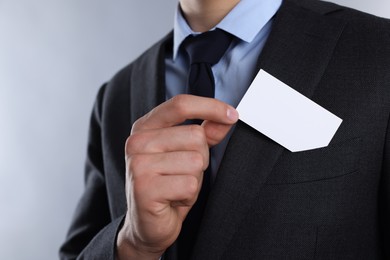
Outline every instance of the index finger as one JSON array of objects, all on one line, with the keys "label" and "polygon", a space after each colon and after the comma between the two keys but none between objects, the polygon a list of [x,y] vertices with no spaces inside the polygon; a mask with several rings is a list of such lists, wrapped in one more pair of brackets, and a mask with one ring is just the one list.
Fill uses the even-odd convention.
[{"label": "index finger", "polygon": [[213,98],[207,98],[193,95],[181,94],[183,95],[178,95],[167,101],[161,104],[144,116],[138,120],[136,122],[133,126],[133,131],[142,130],[163,128],[173,126],[182,123],[188,119],[198,119],[207,120],[223,124],[234,124],[238,119],[238,112],[231,106],[223,102]]}]

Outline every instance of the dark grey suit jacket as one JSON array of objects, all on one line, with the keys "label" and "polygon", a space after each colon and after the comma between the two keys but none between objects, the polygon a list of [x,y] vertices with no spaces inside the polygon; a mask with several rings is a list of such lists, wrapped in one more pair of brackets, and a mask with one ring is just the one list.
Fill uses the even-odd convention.
[{"label": "dark grey suit jacket", "polygon": [[[374,259],[389,258],[390,210],[390,146],[388,124],[390,105],[390,23],[386,20],[332,4],[308,0],[285,0],[274,21],[272,32],[258,62],[258,69],[262,68],[344,120],[329,147],[308,151],[292,153],[242,122],[238,122],[229,143],[208,202],[192,259]],[[61,249],[61,259],[114,259],[115,238],[126,210],[125,185],[124,144],[130,132],[132,123],[165,99],[165,74],[164,65],[165,49],[172,46],[172,35],[170,34],[121,71],[109,82],[100,89],[92,115],[85,177],[86,187],[75,214],[67,239]],[[166,259],[174,259],[174,250],[168,250]]]}]

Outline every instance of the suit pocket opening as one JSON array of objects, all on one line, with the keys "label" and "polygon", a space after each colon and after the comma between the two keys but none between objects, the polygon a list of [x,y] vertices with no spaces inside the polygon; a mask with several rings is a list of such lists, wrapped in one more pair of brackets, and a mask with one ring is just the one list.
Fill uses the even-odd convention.
[{"label": "suit pocket opening", "polygon": [[361,148],[362,138],[358,137],[350,138],[350,139],[332,144],[326,147],[312,150],[293,153],[286,150],[281,156],[275,165],[265,184],[271,185],[286,184],[294,184],[317,181],[325,180],[339,177],[357,172],[359,168],[359,160]]}]

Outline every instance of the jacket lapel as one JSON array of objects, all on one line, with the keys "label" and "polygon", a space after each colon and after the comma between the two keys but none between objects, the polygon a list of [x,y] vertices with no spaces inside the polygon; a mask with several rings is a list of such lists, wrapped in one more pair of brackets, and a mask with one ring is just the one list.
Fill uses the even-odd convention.
[{"label": "jacket lapel", "polygon": [[[111,211],[114,218],[123,215],[126,211],[125,184],[125,177],[123,170],[125,166],[123,158],[124,154],[124,143],[129,134],[129,130],[134,122],[153,108],[165,100],[165,66],[164,68],[165,49],[172,41],[172,34],[170,33],[163,39],[132,63],[117,74],[110,82],[108,87],[111,93],[105,101],[107,106],[111,106],[111,111],[116,111],[111,113],[107,123],[110,127],[102,133],[107,136],[106,151],[109,151],[106,156],[110,156],[105,165],[107,172],[118,172],[118,185],[113,184],[108,186],[116,187],[109,191],[113,199]],[[111,181],[109,177],[106,181]]]},{"label": "jacket lapel", "polygon": [[133,63],[133,73],[131,74],[130,83],[131,88],[130,95],[130,105],[131,121],[133,122],[147,113],[155,107],[165,101],[165,58],[166,50],[172,48],[173,34],[171,31],[167,36],[153,46],[143,55]]},{"label": "jacket lapel", "polygon": [[[251,203],[271,172],[274,165],[283,151],[283,147],[263,135],[239,120],[231,137],[209,198],[202,224],[194,250],[193,259],[221,259],[242,219],[250,208]],[[340,35],[344,27],[344,23],[311,10],[306,10],[295,2],[285,0],[274,20],[273,29],[258,61],[258,69],[263,69],[309,98],[312,96],[325,70]],[[325,12],[335,11],[336,6]]]}]

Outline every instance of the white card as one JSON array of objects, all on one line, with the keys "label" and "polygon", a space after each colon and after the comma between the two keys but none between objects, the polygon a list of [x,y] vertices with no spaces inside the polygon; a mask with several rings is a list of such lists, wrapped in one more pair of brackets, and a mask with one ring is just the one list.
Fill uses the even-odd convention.
[{"label": "white card", "polygon": [[330,142],[343,120],[341,119],[298,92],[263,70],[260,70],[243,98],[237,108],[240,115],[240,119],[266,136],[293,152],[303,151],[328,146]]}]

